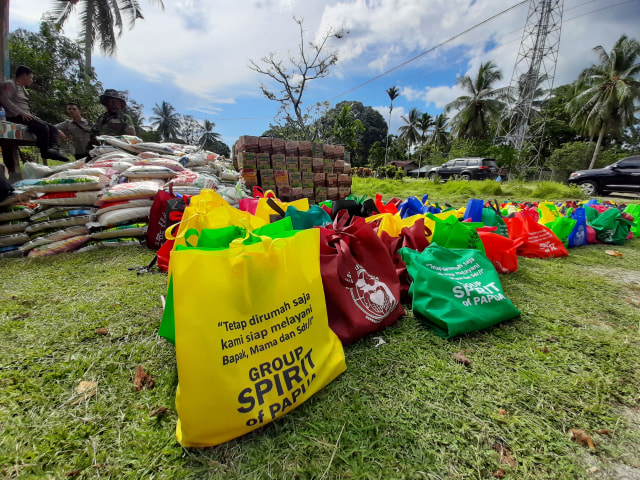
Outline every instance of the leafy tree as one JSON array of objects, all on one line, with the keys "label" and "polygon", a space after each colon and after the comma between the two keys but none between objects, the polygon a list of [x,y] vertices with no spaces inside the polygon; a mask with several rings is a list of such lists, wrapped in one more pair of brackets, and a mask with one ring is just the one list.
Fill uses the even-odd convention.
[{"label": "leafy tree", "polygon": [[493,62],[489,61],[485,64],[481,64],[475,79],[468,76],[460,77],[456,83],[469,93],[460,97],[445,106],[445,114],[453,110],[458,110],[451,121],[453,132],[458,136],[464,138],[489,138],[489,123],[498,121],[505,104],[503,100],[507,99],[508,87],[498,89],[494,88],[495,83],[501,79],[502,75]]},{"label": "leafy tree", "polygon": [[228,145],[216,138],[206,141],[207,148],[204,149],[214,153],[225,156],[226,158],[230,158],[231,155],[231,151]]},{"label": "leafy tree", "polygon": [[361,121],[350,114],[351,108],[349,104],[345,103],[342,108],[335,121],[332,133],[337,140],[338,144],[343,145],[351,151],[352,155],[355,155],[355,151],[357,147],[357,143],[356,141],[358,134],[362,133],[366,130]]},{"label": "leafy tree", "polygon": [[[432,116],[427,113],[423,113],[417,122],[417,127],[420,133],[420,146],[424,146],[428,138],[427,134],[429,130],[434,124],[434,120]],[[420,149],[418,150],[419,158],[419,168],[423,167],[422,166],[422,150]],[[418,172],[418,178],[420,175]]]},{"label": "leafy tree", "polygon": [[368,163],[369,167],[373,168],[377,168],[384,165],[385,160],[385,156],[387,149],[377,140],[371,147],[368,153]]},{"label": "leafy tree", "polygon": [[399,90],[395,85],[386,90],[386,92],[390,100],[389,115],[389,123],[388,123],[386,140],[385,149],[385,164],[386,166],[388,155],[388,151],[389,143],[388,145],[389,137],[389,133],[391,121],[391,116],[393,108],[393,102],[399,95]]},{"label": "leafy tree", "polygon": [[207,119],[205,119],[203,123],[203,128],[204,132],[198,141],[198,143],[202,148],[206,150],[213,151],[212,149],[216,144],[216,142],[220,142],[222,136],[218,133],[213,131],[216,125],[216,124],[212,122]]},{"label": "leafy tree", "polygon": [[419,122],[421,119],[422,115],[417,108],[411,108],[407,117],[401,115],[401,118],[406,124],[399,127],[400,135],[407,143],[407,152],[410,160],[410,155],[411,147],[419,143],[420,139]]},{"label": "leafy tree", "polygon": [[[125,21],[128,21],[130,29],[134,26],[136,21],[144,19],[138,0],[58,0],[53,3],[48,16],[60,30],[68,20],[73,11],[78,7],[79,29],[79,41],[84,47],[85,68],[88,73],[91,68],[91,54],[97,41],[101,51],[106,55],[114,55],[117,45],[117,39],[122,35]],[[152,3],[156,3],[164,10],[163,0],[148,0]]]},{"label": "leafy tree", "polygon": [[186,144],[191,145],[197,145],[199,140],[202,136],[204,132],[204,128],[193,116],[189,115],[184,115],[180,120],[180,124],[177,136],[183,140]]},{"label": "leafy tree", "polygon": [[636,121],[634,114],[636,104],[640,99],[640,82],[637,77],[640,73],[640,64],[637,60],[640,56],[640,45],[637,41],[622,35],[609,53],[601,46],[597,46],[593,49],[601,62],[597,65],[593,65],[582,72],[576,82],[580,93],[566,106],[573,115],[572,126],[579,126],[591,133],[599,135],[589,169],[594,167],[598,154],[605,136],[611,134],[620,134],[624,127],[633,125]]},{"label": "leafy tree", "polygon": [[[568,142],[553,151],[546,165],[553,169],[553,180],[561,182],[566,182],[571,172],[589,167],[589,158],[594,150],[594,146],[585,142]],[[619,156],[615,149],[608,149],[602,151],[598,161],[598,166],[604,166],[617,161]]]},{"label": "leafy tree", "polygon": [[154,126],[161,135],[162,139],[166,141],[171,138],[176,138],[180,129],[180,125],[181,115],[175,111],[175,108],[170,104],[163,100],[161,105],[156,104],[152,110],[155,116],[150,117],[151,125]]},{"label": "leafy tree", "polygon": [[429,140],[432,145],[438,150],[443,151],[448,147],[449,141],[449,133],[447,129],[448,125],[447,124],[448,120],[445,114],[440,114],[435,117],[432,127],[432,132]]},{"label": "leafy tree", "polygon": [[57,123],[65,119],[65,106],[68,101],[74,101],[80,104],[87,119],[94,119],[103,111],[98,99],[103,87],[97,80],[94,70],[90,70],[90,81],[85,83],[82,50],[76,43],[59,34],[48,23],[42,22],[38,34],[21,29],[15,31],[10,35],[9,48],[10,62],[14,69],[20,65],[25,65],[33,70],[37,80],[30,89],[30,94],[32,109],[37,116],[48,122]]},{"label": "leafy tree", "polygon": [[309,82],[329,75],[331,69],[338,61],[337,51],[327,52],[329,38],[342,38],[343,32],[335,33],[331,27],[317,42],[307,42],[305,38],[305,32],[303,28],[303,19],[294,18],[294,22],[298,24],[300,32],[299,54],[297,58],[290,53],[287,65],[272,52],[261,59],[264,66],[260,66],[253,60],[249,60],[249,68],[270,78],[276,85],[279,90],[277,93],[269,89],[262,82],[260,88],[265,97],[280,104],[279,114],[290,124],[296,124],[304,132],[310,120],[309,111],[305,113],[302,107],[302,98]]}]

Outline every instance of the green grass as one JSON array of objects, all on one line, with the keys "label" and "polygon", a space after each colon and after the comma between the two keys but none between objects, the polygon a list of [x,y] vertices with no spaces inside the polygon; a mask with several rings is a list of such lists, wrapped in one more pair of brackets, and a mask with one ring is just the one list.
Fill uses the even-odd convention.
[{"label": "green grass", "polygon": [[[615,247],[623,257],[608,256],[609,245],[592,245],[571,250],[568,258],[542,260],[521,258],[518,272],[500,277],[506,294],[522,312],[521,317],[490,329],[450,340],[441,339],[419,324],[410,312],[396,324],[379,333],[383,346],[370,336],[345,349],[348,370],[313,398],[272,424],[215,448],[183,450],[175,439],[176,416],[174,402],[177,374],[173,347],[156,335],[162,311],[160,297],[166,290],[165,274],[137,275],[126,268],[149,263],[153,252],[139,247],[112,248],[33,259],[0,259],[0,478],[200,479],[205,478],[485,479],[502,467],[507,479],[591,479],[590,467],[604,475],[620,463],[639,469],[640,419],[640,239]],[[482,188],[501,188],[505,196],[513,195],[512,185],[467,184],[471,192],[453,182],[436,186],[431,200],[462,206]],[[427,193],[420,182],[396,182],[410,191],[398,191],[395,182],[389,182],[384,197]],[[156,379],[155,388],[136,391],[132,379],[139,364]],[[569,429],[585,429],[597,445],[594,452],[570,440]],[[75,392],[80,381],[98,382],[97,394],[85,401]],[[501,462],[495,443],[507,447],[516,463],[513,468]],[[472,361],[468,367],[455,362],[451,356],[460,350]],[[541,186],[529,196],[544,188],[556,199],[556,186]],[[356,178],[354,192],[368,194]],[[169,408],[164,415],[150,416],[159,407]],[[109,329],[107,336],[95,331],[103,326]],[[457,198],[450,189],[462,189]]]}]

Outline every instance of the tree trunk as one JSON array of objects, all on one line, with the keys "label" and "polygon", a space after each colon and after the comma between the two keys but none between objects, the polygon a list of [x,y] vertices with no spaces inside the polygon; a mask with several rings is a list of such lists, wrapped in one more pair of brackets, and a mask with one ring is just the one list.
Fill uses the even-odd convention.
[{"label": "tree trunk", "polygon": [[589,169],[593,169],[597,159],[597,155],[601,146],[603,140],[605,129],[604,125],[603,125],[600,130],[599,136],[596,145],[592,159],[590,164]]},{"label": "tree trunk", "polygon": [[384,164],[386,167],[387,163],[388,146],[389,140],[390,127],[392,108],[392,103],[390,107],[389,120],[387,134],[386,140]]},{"label": "tree trunk", "polygon": [[91,58],[93,43],[92,44],[93,17],[93,0],[87,0],[85,26],[84,44],[85,66],[85,79],[86,83],[89,83],[91,76]]}]

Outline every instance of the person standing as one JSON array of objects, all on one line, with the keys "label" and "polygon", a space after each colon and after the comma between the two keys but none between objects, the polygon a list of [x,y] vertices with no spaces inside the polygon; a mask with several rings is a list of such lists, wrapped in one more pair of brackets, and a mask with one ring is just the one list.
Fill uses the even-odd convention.
[{"label": "person standing", "polygon": [[81,159],[87,157],[88,153],[92,125],[83,117],[80,105],[74,102],[69,102],[66,106],[67,113],[70,118],[56,125],[59,131],[64,133],[68,137],[70,137],[72,143],[75,159]]},{"label": "person standing", "polygon": [[97,144],[95,137],[102,135],[118,136],[119,135],[136,135],[136,133],[132,118],[123,111],[126,107],[126,102],[123,96],[115,89],[107,89],[100,97],[100,103],[106,107],[107,111],[98,117],[91,131],[91,140],[93,144]]},{"label": "person standing", "polygon": [[33,84],[33,71],[25,66],[19,66],[16,70],[14,80],[9,80],[3,83],[0,89],[0,104],[5,108],[7,121],[26,125],[35,136],[43,159],[50,159],[67,162],[71,159],[59,153],[59,139],[66,140],[64,133],[60,133],[55,126],[40,119],[32,113],[27,88]]}]

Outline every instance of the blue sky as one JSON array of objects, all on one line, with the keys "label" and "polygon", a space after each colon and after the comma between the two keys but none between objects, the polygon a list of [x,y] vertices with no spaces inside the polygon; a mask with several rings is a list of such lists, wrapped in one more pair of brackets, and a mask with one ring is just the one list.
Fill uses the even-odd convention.
[{"label": "blue sky", "polygon": [[[282,60],[297,51],[300,38],[298,27],[292,17],[303,18],[307,40],[318,38],[329,28],[349,31],[340,39],[332,39],[331,48],[338,51],[339,61],[328,77],[310,82],[303,98],[307,106],[328,100],[333,105],[344,100],[354,100],[377,109],[388,120],[389,100],[385,90],[396,85],[402,95],[394,101],[391,123],[392,133],[403,123],[401,117],[414,107],[434,115],[441,113],[444,106],[462,93],[456,85],[456,77],[467,74],[474,74],[481,62],[494,61],[502,71],[505,85],[510,82],[529,9],[529,2],[489,0],[164,0],[164,11],[146,0],[140,0],[145,16],[133,29],[123,31],[115,57],[105,57],[94,50],[93,64],[104,87],[129,91],[132,98],[144,105],[145,117],[151,117],[153,105],[166,100],[180,113],[214,122],[225,143],[231,146],[240,135],[261,135],[277,113],[278,104],[264,99],[258,85],[268,80],[248,68],[249,58],[257,62],[272,51]],[[598,61],[591,50],[598,44],[609,50],[622,33],[640,40],[640,0],[556,0],[564,4],[563,24],[554,85],[572,82],[583,69]],[[40,19],[55,0],[10,0],[10,29],[22,28],[37,31]],[[76,39],[76,18],[72,17],[63,33],[71,38]],[[429,52],[400,68],[394,68],[425,52]],[[482,22],[510,8],[515,7],[487,22]],[[433,48],[455,37],[442,48]],[[459,34],[481,23],[469,33]]]}]

